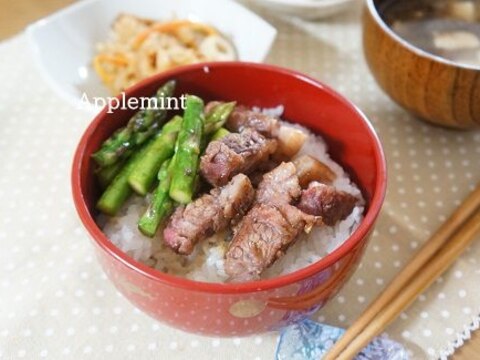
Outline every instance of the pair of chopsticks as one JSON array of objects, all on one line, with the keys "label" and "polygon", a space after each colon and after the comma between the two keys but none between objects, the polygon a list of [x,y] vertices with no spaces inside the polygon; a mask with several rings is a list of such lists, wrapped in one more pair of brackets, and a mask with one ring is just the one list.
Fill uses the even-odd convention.
[{"label": "pair of chopsticks", "polygon": [[374,337],[378,335],[410,305],[427,288],[444,272],[445,272],[472,242],[480,231],[480,183],[476,188],[455,211],[451,216],[437,231],[418,252],[414,257],[386,288],[360,316],[322,359],[327,360],[344,360],[351,359],[366,346]]}]

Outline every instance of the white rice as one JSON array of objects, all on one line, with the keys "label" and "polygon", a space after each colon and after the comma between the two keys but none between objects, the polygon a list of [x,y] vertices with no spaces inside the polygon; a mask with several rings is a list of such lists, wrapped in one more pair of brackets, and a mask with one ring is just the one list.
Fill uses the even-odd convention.
[{"label": "white rice", "polygon": [[[228,245],[225,234],[217,234],[197,245],[193,253],[189,256],[178,255],[164,245],[161,237],[162,229],[160,229],[156,238],[150,239],[142,235],[137,229],[137,221],[147,207],[148,199],[135,196],[131,198],[116,217],[108,217],[100,215],[98,222],[107,236],[114,244],[133,258],[161,271],[194,280],[209,282],[225,282],[227,278],[224,269],[224,262],[223,258]],[[330,227],[316,227],[308,234],[301,235],[293,246],[288,249],[285,256],[278,260],[262,274],[262,278],[269,278],[289,273],[307,266],[319,260],[342,244],[353,232],[358,226],[363,218],[364,202],[360,190],[349,178],[341,166],[332,160],[327,151],[327,146],[321,137],[315,135],[302,126],[285,123],[309,134],[308,139],[296,157],[307,154],[313,156],[327,165],[336,173],[337,177],[333,184],[337,189],[350,193],[360,199],[353,211],[346,219]],[[283,106],[267,110],[271,114],[278,117],[283,111]]]}]

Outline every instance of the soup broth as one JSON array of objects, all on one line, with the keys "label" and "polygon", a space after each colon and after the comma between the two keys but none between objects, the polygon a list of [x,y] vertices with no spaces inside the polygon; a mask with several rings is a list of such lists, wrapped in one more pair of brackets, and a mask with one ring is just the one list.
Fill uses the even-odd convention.
[{"label": "soup broth", "polygon": [[392,29],[397,34],[411,44],[427,52],[458,63],[473,66],[480,66],[480,0],[398,0],[383,2],[380,7],[380,11],[385,21]]}]

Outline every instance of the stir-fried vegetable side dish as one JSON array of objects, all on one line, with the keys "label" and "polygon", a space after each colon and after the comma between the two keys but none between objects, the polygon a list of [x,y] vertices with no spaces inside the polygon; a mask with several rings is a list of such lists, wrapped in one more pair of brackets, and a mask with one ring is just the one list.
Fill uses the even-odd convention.
[{"label": "stir-fried vegetable side dish", "polygon": [[[332,185],[338,176],[331,168],[310,155],[296,156],[307,140],[308,135],[300,129],[290,126],[276,118],[231,102],[212,101],[206,104],[197,96],[187,95],[183,116],[176,115],[166,122],[167,114],[161,109],[139,111],[129,120],[126,126],[116,131],[92,156],[97,163],[99,182],[105,189],[96,206],[104,214],[115,216],[133,192],[148,199],[148,204],[138,221],[138,229],[143,235],[152,238],[157,234],[165,247],[181,256],[190,257],[198,244],[215,234],[225,234],[224,270],[231,281],[247,281],[260,278],[263,272],[282,256],[302,233],[308,233],[315,227],[330,227],[347,218],[358,204],[359,198]],[[170,81],[161,87],[155,96],[160,97],[172,95],[176,82]]]},{"label": "stir-fried vegetable side dish", "polygon": [[102,81],[110,90],[114,94],[118,94],[126,88],[149,76],[178,66],[207,61],[230,61],[236,59],[236,52],[232,43],[221,33],[215,28],[209,25],[184,19],[178,19],[167,21],[155,21],[141,18],[128,14],[122,14],[113,22],[111,38],[97,46],[99,51],[92,61],[94,69]]}]

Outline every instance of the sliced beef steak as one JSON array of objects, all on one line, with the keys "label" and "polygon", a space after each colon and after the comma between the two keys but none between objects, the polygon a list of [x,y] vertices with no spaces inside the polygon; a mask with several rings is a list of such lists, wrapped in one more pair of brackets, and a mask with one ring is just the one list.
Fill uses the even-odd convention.
[{"label": "sliced beef steak", "polygon": [[231,131],[240,132],[246,129],[252,129],[269,138],[275,138],[278,142],[278,147],[276,156],[282,156],[290,158],[296,154],[301,148],[305,142],[308,136],[305,132],[295,127],[284,124],[276,118],[259,112],[254,111],[244,106],[237,106],[230,115],[225,126]]},{"label": "sliced beef steak", "polygon": [[298,207],[299,209],[308,214],[322,217],[323,222],[327,225],[332,226],[337,222],[346,218],[353,210],[358,200],[356,197],[348,193],[338,190],[332,186],[314,182],[307,189],[303,191]]},{"label": "sliced beef steak", "polygon": [[257,189],[255,205],[242,220],[235,230],[234,236],[225,257],[225,269],[231,280],[236,282],[253,280],[259,278],[260,274],[275,261],[284,254],[288,247],[294,243],[298,235],[303,231],[309,232],[312,227],[319,222],[319,218],[305,213],[292,205],[301,195],[301,191],[294,163],[283,163],[264,175]]},{"label": "sliced beef steak", "polygon": [[289,162],[287,163],[282,163],[271,171],[263,175],[263,180],[259,183],[256,195],[256,202],[266,204],[290,204],[295,200],[300,197],[301,193],[296,167],[293,163]]},{"label": "sliced beef steak", "polygon": [[287,204],[278,206],[262,204],[257,204],[245,216],[237,229],[233,239],[225,257],[225,271],[230,277],[230,281],[235,282],[248,281],[258,279],[263,271],[284,254],[288,247],[293,244],[297,236],[306,228],[311,228],[316,221],[315,217],[304,213],[293,206]]},{"label": "sliced beef steak", "polygon": [[170,218],[163,232],[165,243],[171,248],[178,253],[187,255],[191,253],[196,243],[226,228],[232,220],[237,220],[247,212],[254,199],[254,190],[248,178],[244,174],[239,174],[232,179],[227,185],[221,188],[214,188],[210,193],[202,196],[186,206],[178,207]]},{"label": "sliced beef steak", "polygon": [[237,106],[229,117],[226,124],[226,128],[231,131],[240,132],[246,129],[253,129],[265,136],[270,137],[274,137],[278,136],[280,125],[278,119],[258,112],[253,111],[243,106]]},{"label": "sliced beef steak", "polygon": [[200,162],[200,170],[203,177],[211,184],[215,186],[220,186],[224,185],[235,175],[241,173],[247,174],[254,170],[256,166],[264,162],[268,161],[270,155],[274,153],[277,147],[277,141],[272,139],[267,139],[259,133],[253,130],[247,129],[239,133],[232,133],[219,140],[210,142]]}]

